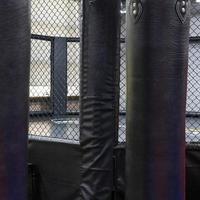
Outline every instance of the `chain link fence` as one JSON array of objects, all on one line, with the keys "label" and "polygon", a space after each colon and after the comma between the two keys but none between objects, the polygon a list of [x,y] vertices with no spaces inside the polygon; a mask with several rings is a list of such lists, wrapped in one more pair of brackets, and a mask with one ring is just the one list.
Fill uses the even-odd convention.
[{"label": "chain link fence", "polygon": [[192,3],[191,10],[190,38],[189,47],[189,61],[188,76],[187,103],[186,112],[187,110],[186,121],[186,141],[189,142],[200,142],[200,3],[198,2],[193,1]]},{"label": "chain link fence", "polygon": [[45,137],[57,139],[64,139],[69,141],[76,142],[79,140],[79,120],[78,116],[79,112],[79,92],[80,44],[80,1],[74,0],[69,0],[65,1],[61,0],[31,0],[31,23],[32,28],[31,51],[31,62],[30,85],[30,109],[29,132],[30,137]]},{"label": "chain link fence", "polygon": [[[30,114],[29,133],[30,137],[43,137],[63,139],[75,142],[79,142],[79,86],[80,52],[80,26],[81,2],[76,0],[70,0],[66,1],[60,0],[31,0],[32,37],[31,46],[32,44],[31,61],[30,88]],[[189,59],[188,84],[186,113],[186,142],[199,142],[200,138],[200,3],[193,2],[191,9],[191,23],[190,36]],[[126,58],[125,44],[126,30],[126,22],[125,1],[122,0],[121,7],[121,55],[120,59],[121,65],[120,72],[120,100],[119,133],[119,142],[125,142],[126,140]]]},{"label": "chain link fence", "polygon": [[126,47],[125,43],[126,33],[126,2],[124,1],[122,1],[121,6],[121,43],[120,48],[121,46],[120,53],[120,97],[119,102],[120,106],[119,108],[120,112],[119,121],[119,136],[118,141],[120,142],[124,142],[126,139],[126,117]]}]

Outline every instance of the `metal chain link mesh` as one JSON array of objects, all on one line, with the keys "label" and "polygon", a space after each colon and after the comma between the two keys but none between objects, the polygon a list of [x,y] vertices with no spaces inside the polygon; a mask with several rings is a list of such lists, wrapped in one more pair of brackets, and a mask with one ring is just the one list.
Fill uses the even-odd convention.
[{"label": "metal chain link mesh", "polygon": [[79,27],[80,19],[79,21],[80,11],[80,1],[76,0],[66,0],[68,1],[60,0],[31,0],[31,10],[32,30],[32,34],[45,35],[51,36],[68,37],[75,37],[79,36]]},{"label": "metal chain link mesh", "polygon": [[[32,40],[30,90],[30,115],[29,132],[30,136],[37,136],[64,139],[75,142],[79,140],[79,86],[80,52],[80,1],[74,0],[62,1],[64,0],[32,0],[31,6],[32,28]],[[188,85],[187,95],[186,138],[186,142],[199,142],[200,136],[200,27],[200,3],[193,3],[191,10],[191,26],[190,35],[189,58]],[[126,34],[125,15],[125,2],[122,0],[121,15],[121,57],[120,80],[120,99],[119,142],[125,142],[126,122],[126,71],[125,38]],[[66,40],[66,44],[62,43]]]},{"label": "metal chain link mesh", "polygon": [[121,40],[120,59],[120,97],[119,101],[120,105],[119,110],[120,110],[119,123],[119,136],[118,141],[121,142],[125,142],[126,140],[126,47],[125,43],[126,33],[126,2],[124,1],[122,1],[121,6]]},{"label": "metal chain link mesh", "polygon": [[78,116],[79,112],[79,106],[78,102],[79,98],[79,72],[80,62],[79,58],[80,54],[80,5],[80,1],[74,0],[69,0],[65,1],[61,0],[31,0],[31,15],[32,37],[31,44],[32,48],[31,53],[30,93],[30,109],[29,132],[30,137],[38,136],[43,137],[63,139],[75,142],[79,140],[79,120]]},{"label": "metal chain link mesh", "polygon": [[191,8],[190,38],[189,49],[189,62],[188,75],[187,104],[186,109],[187,113],[186,120],[186,141],[189,142],[200,142],[200,3],[194,2],[193,1]]}]

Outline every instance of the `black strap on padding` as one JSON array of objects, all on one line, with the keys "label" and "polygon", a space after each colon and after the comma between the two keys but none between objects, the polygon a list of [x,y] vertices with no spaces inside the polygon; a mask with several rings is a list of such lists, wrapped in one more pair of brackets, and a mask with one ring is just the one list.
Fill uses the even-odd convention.
[{"label": "black strap on padding", "polygon": [[81,200],[92,200],[96,199],[103,200],[110,200],[113,188],[113,148],[117,134],[118,124],[119,79],[119,63],[120,59],[119,52],[119,47],[120,41],[119,37],[120,17],[120,1],[116,0],[83,0],[82,52],[81,75],[81,105],[80,128],[80,141],[82,154],[81,177]]},{"label": "black strap on padding", "polygon": [[30,56],[30,23],[29,0],[2,0],[0,3],[0,200],[27,200],[27,146],[28,124],[28,112],[29,78]]},{"label": "black strap on padding", "polygon": [[127,5],[128,32],[127,47],[127,128],[126,165],[126,200],[178,200],[185,200],[185,114],[188,55],[189,23],[189,0],[172,0],[168,1],[158,0],[128,0]]}]

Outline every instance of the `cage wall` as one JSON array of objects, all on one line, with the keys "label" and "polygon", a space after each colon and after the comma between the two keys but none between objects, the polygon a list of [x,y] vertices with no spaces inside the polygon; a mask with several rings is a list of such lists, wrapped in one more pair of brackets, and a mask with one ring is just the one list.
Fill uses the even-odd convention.
[{"label": "cage wall", "polygon": [[32,48],[31,55],[30,93],[30,110],[29,133],[30,137],[37,137],[52,139],[63,139],[70,142],[79,142],[79,79],[80,57],[80,8],[81,4],[80,1],[72,0],[67,1],[57,0],[55,1],[51,0],[47,1],[43,0],[31,0],[31,15],[32,35],[31,44]]},{"label": "cage wall", "polygon": [[[81,31],[80,27],[81,11],[81,2],[76,0],[63,1],[59,0],[54,1],[52,0],[47,1],[43,0],[31,0],[31,7],[32,31],[32,41],[30,85],[30,110],[29,133],[30,137],[38,137],[52,139],[63,139],[69,142],[79,142],[79,88],[80,82],[79,78],[80,64],[80,39]],[[189,58],[188,86],[187,93],[186,138],[186,142],[199,142],[200,138],[200,47],[200,3],[193,2],[191,8],[191,22],[190,35]],[[121,31],[120,76],[120,104],[119,127],[118,142],[125,142],[126,124],[126,59],[125,44],[126,32],[125,1],[122,0],[121,7]]]}]

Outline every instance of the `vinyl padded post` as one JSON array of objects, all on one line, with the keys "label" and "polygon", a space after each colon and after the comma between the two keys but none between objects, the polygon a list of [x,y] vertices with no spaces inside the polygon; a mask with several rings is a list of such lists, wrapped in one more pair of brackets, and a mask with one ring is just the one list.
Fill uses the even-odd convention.
[{"label": "vinyl padded post", "polygon": [[127,4],[128,33],[127,46],[127,84],[128,88],[127,93],[127,131],[126,164],[126,200],[185,200],[185,114],[188,55],[189,23],[189,8],[190,4],[188,0],[129,0]]},{"label": "vinyl padded post", "polygon": [[120,17],[120,1],[116,0],[83,0],[83,24],[82,47],[81,83],[81,100],[80,141],[82,153],[81,180],[81,200],[92,200],[96,199],[101,200],[110,200],[113,188],[113,147],[116,139],[118,126],[118,110],[119,88],[119,62],[120,58],[119,53],[119,45],[120,41],[119,37]]},{"label": "vinyl padded post", "polygon": [[1,0],[0,3],[0,200],[27,200],[27,153],[28,117],[28,90],[29,82],[30,48],[30,33],[29,0]]}]

